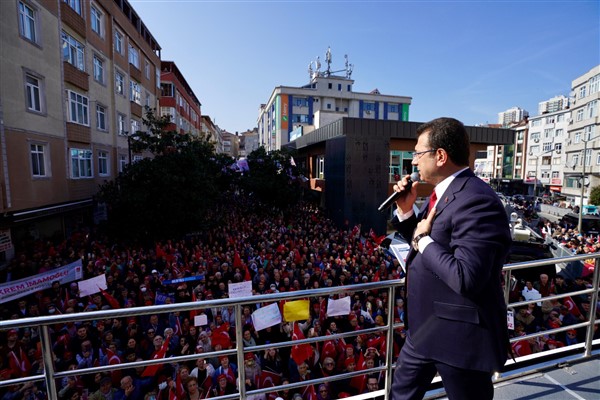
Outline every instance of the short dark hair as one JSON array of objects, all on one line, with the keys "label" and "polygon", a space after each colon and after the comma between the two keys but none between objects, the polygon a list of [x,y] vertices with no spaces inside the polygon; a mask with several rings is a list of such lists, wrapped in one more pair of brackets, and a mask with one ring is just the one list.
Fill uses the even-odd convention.
[{"label": "short dark hair", "polygon": [[469,166],[470,142],[468,134],[463,124],[459,121],[453,118],[441,117],[423,124],[417,128],[417,137],[426,132],[429,132],[429,145],[431,149],[443,149],[447,152],[449,157],[452,162],[459,166]]}]

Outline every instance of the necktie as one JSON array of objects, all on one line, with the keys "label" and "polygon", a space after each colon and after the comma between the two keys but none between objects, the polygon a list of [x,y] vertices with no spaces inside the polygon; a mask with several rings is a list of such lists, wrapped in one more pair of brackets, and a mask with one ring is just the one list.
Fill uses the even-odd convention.
[{"label": "necktie", "polygon": [[429,202],[428,212],[433,209],[434,206],[437,200],[437,196],[435,190],[431,194]]}]

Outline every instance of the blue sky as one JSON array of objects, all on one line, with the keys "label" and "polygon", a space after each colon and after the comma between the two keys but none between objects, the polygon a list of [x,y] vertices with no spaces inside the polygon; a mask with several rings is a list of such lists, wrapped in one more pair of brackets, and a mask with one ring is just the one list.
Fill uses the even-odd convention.
[{"label": "blue sky", "polygon": [[309,82],[307,65],[319,55],[322,63],[329,45],[332,52],[332,70],[343,70],[345,53],[353,65],[354,92],[368,92],[376,88],[383,94],[411,96],[410,120],[423,122],[442,116],[456,117],[468,125],[497,122],[497,114],[517,105],[536,115],[538,103],[557,95],[569,95],[572,80],[600,64],[600,4],[597,0],[529,1],[265,1],[129,0],[162,48],[162,60],[175,61],[202,104],[202,114],[209,115],[221,128],[234,132],[255,128],[260,104],[266,102],[276,86],[300,86]]}]

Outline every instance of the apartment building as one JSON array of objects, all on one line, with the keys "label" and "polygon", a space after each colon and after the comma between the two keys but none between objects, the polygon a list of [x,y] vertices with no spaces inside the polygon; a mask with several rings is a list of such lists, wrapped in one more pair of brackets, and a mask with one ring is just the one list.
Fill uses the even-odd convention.
[{"label": "apartment building", "polygon": [[588,203],[588,199],[591,188],[600,185],[600,122],[599,112],[600,98],[600,64],[572,81],[571,87],[570,106],[571,114],[566,127],[567,136],[564,144],[564,150],[566,154],[566,160],[564,174],[563,194],[567,196],[567,200],[577,205]]},{"label": "apartment building", "polygon": [[190,134],[194,137],[198,137],[201,131],[201,104],[175,63],[172,61],[161,61],[161,67],[160,86],[161,90],[159,102],[161,116],[170,116],[172,124],[166,129]]},{"label": "apartment building", "polygon": [[14,242],[69,232],[92,216],[92,197],[104,181],[112,179],[128,163],[143,156],[129,152],[128,133],[141,130],[144,106],[157,108],[161,69],[159,45],[127,0],[58,0],[54,1],[8,0],[0,2],[0,72],[0,243],[0,258],[11,257]]},{"label": "apartment building", "polygon": [[[544,111],[542,114],[529,118],[529,128],[528,145],[526,151],[525,182],[533,186],[533,190],[529,190],[528,194],[536,195],[562,192],[564,183],[564,167],[566,163],[566,155],[563,148],[571,115],[568,101],[554,99],[539,103],[539,109],[543,110],[554,109],[553,112]],[[555,102],[552,107],[547,106]],[[557,110],[557,103],[561,105]]]},{"label": "apartment building", "polygon": [[[381,94],[377,88],[368,93],[354,92],[354,80],[350,79],[353,67],[346,58],[345,69],[338,71],[331,71],[331,53],[329,49],[325,58],[328,68],[322,72],[320,60],[309,66],[309,83],[301,87],[285,86],[275,87],[266,103],[260,106],[257,122],[260,146],[265,146],[267,151],[278,150],[283,146],[314,130],[346,117],[374,120],[408,121],[411,97]],[[343,71],[344,75],[335,75]]]},{"label": "apartment building", "polygon": [[528,118],[529,114],[526,110],[522,109],[519,107],[514,107],[509,109],[498,114],[498,123],[502,126],[507,126],[514,123],[519,123],[517,122],[522,121],[527,118]]}]

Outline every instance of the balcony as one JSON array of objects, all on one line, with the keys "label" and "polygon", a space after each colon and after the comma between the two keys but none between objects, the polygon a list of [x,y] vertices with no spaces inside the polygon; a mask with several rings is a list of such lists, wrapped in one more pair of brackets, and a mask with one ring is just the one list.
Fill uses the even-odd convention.
[{"label": "balcony", "polygon": [[[224,356],[235,357],[237,366],[244,365],[245,355],[251,352],[255,354],[270,349],[319,343],[370,334],[379,335],[385,340],[380,348],[382,352],[381,365],[331,376],[265,387],[247,391],[243,385],[236,394],[217,397],[221,399],[245,399],[251,395],[265,394],[284,389],[299,390],[324,383],[364,376],[368,373],[376,373],[381,377],[379,390],[349,397],[355,400],[370,399],[380,396],[389,400],[393,371],[395,367],[394,338],[402,332],[403,324],[394,320],[394,313],[389,313],[384,324],[365,329],[306,338],[292,337],[291,341],[244,347],[237,345],[243,342],[242,329],[235,329],[235,336],[232,340],[233,348],[179,356],[62,371],[56,371],[53,358],[51,330],[56,324],[170,313],[230,306],[234,308],[235,326],[242,327],[242,310],[245,305],[261,303],[265,304],[318,297],[328,298],[332,295],[347,295],[371,290],[386,291],[389,299],[394,299],[396,290],[404,286],[404,280],[394,280],[328,288],[202,301],[106,310],[0,321],[0,331],[30,327],[39,327],[41,351],[45,373],[0,381],[0,388],[37,381],[45,381],[49,399],[58,399],[58,382],[67,377],[156,365],[196,360],[200,357],[206,358]],[[506,363],[504,372],[494,374],[495,397],[499,399],[600,398],[600,380],[597,375],[600,364],[600,339],[595,331],[600,323],[600,319],[588,318],[577,323],[513,338],[510,343],[534,340],[572,329],[586,329],[585,342],[518,357]],[[584,295],[590,297],[590,316],[596,316],[600,275],[600,253],[589,254],[510,264],[504,267],[505,295],[508,299],[513,272],[549,265],[563,266],[570,262],[595,259],[592,288],[544,297],[544,300],[559,300],[566,297]],[[445,392],[439,379],[434,379],[426,395],[427,399],[445,398]],[[517,309],[539,301],[539,299],[509,303],[509,309]],[[245,368],[238,368],[239,381],[244,382],[246,377]]]}]

